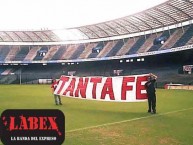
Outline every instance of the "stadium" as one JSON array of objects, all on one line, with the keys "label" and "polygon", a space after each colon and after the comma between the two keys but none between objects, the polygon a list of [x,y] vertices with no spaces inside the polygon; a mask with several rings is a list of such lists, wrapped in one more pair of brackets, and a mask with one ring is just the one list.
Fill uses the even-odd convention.
[{"label": "stadium", "polygon": [[[0,112],[6,109],[59,109],[64,112],[66,119],[66,134],[64,144],[82,144],[111,145],[115,144],[124,145],[143,145],[165,144],[170,145],[189,145],[193,143],[193,119],[192,115],[193,111],[192,87],[193,83],[193,0],[169,0],[165,2],[143,11],[124,17],[104,22],[67,29],[63,33],[76,34],[76,38],[66,37],[65,40],[60,37],[57,30],[0,31],[0,97],[1,107]],[[158,77],[156,85],[157,89],[158,107],[158,114],[154,115],[150,115],[146,113],[147,103],[124,103],[104,102],[74,99],[62,97],[63,105],[58,107],[54,105],[50,87],[51,80],[55,78],[59,79],[62,75],[83,77],[88,76],[96,76],[109,77],[148,74],[150,73],[156,74]],[[164,89],[166,84],[172,84],[182,86],[187,86],[182,91],[180,87],[174,90]]]}]

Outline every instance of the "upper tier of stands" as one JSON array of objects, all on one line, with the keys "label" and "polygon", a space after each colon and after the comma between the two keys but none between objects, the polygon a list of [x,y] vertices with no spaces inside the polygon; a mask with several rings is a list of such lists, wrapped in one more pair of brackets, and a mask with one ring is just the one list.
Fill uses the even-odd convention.
[{"label": "upper tier of stands", "polygon": [[[141,33],[158,29],[163,28],[167,28],[174,25],[181,26],[185,22],[193,23],[193,10],[192,12],[193,4],[193,0],[168,0],[163,3],[143,11],[124,17],[113,20],[100,23],[73,28],[57,30],[52,30],[30,31],[0,31],[0,42],[54,42],[69,41],[73,40],[74,41],[83,40],[102,39],[111,37],[117,37],[127,35],[132,35],[137,33]],[[58,37],[61,32],[65,34],[65,38],[62,40]],[[132,48],[130,53],[134,53],[133,50],[135,51],[137,50]],[[69,36],[66,35],[69,34]]]},{"label": "upper tier of stands", "polygon": [[[158,51],[188,45],[193,44],[193,25],[189,25],[173,29],[157,33],[154,33],[146,35],[136,36],[136,37],[114,40],[95,42],[76,44],[61,45],[57,45],[27,46],[6,46],[4,45],[0,46],[0,61],[39,61],[62,60],[70,60],[83,59],[98,58],[102,59],[108,57],[129,55],[154,51]],[[164,38],[164,42],[159,42],[159,38]],[[157,40],[156,44],[153,43]]]}]

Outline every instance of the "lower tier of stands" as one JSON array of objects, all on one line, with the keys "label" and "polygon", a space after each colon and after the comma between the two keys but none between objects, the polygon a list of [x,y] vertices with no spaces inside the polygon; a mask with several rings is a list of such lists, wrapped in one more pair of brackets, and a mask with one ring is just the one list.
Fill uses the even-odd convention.
[{"label": "lower tier of stands", "polygon": [[[132,61],[128,59],[118,60],[94,61],[90,62],[68,63],[63,64],[57,63],[59,64],[49,64],[45,65],[41,64],[29,64],[26,66],[16,65],[18,66],[8,65],[1,65],[0,68],[1,75],[0,76],[0,84],[27,84],[38,83],[38,79],[47,79],[58,78],[62,75],[70,75],[72,74],[78,76],[115,76],[114,72],[117,70],[121,70],[119,75],[133,75],[140,74],[153,73],[157,75],[158,79],[157,81],[159,86],[163,87],[165,83],[171,83],[193,84],[193,74],[185,74],[182,69],[184,65],[193,65],[193,50],[187,50],[185,51],[148,56],[142,58],[138,61],[139,58],[133,58]],[[4,72],[12,72],[6,74]],[[193,69],[192,72],[193,73]]]}]

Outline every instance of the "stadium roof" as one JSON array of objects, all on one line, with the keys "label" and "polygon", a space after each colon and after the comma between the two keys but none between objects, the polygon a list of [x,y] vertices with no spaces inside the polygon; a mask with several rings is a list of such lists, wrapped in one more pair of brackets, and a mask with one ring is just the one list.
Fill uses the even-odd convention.
[{"label": "stadium roof", "polygon": [[136,14],[125,17],[111,21],[100,23],[94,25],[90,25],[76,28],[77,29],[84,34],[90,39],[109,37],[134,33],[155,29],[167,26],[180,23],[186,21],[192,20],[193,18],[193,0],[169,0],[164,3],[150,9],[141,12]]},{"label": "stadium roof", "polygon": [[[162,4],[141,12],[121,18],[110,21],[100,23],[96,24],[83,26],[79,27],[62,30],[59,31],[65,35],[63,40],[80,40],[97,39],[125,35],[142,32],[155,29],[166,27],[187,21],[193,21],[193,0],[168,0]],[[40,31],[0,31],[0,42],[59,42],[63,41],[59,38],[58,31],[45,30]]]},{"label": "stadium roof", "polygon": [[3,42],[57,42],[61,41],[59,37],[54,33],[53,32],[48,30],[43,30],[45,31],[0,31],[0,41]]}]

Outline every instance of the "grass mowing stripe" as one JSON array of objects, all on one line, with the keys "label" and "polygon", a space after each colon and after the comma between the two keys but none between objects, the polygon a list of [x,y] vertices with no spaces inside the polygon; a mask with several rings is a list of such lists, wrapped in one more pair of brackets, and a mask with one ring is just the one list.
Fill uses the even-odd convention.
[{"label": "grass mowing stripe", "polygon": [[193,107],[185,109],[184,109],[173,111],[168,112],[159,114],[152,114],[151,116],[147,116],[135,118],[127,120],[120,121],[116,122],[108,123],[99,125],[93,126],[82,128],[71,130],[65,132],[68,133],[79,131],[90,129],[96,128],[100,127],[113,125],[117,124],[121,124],[122,123],[134,121],[144,119],[155,117],[164,115],[176,113],[185,111],[190,110],[192,110],[193,108]]}]

